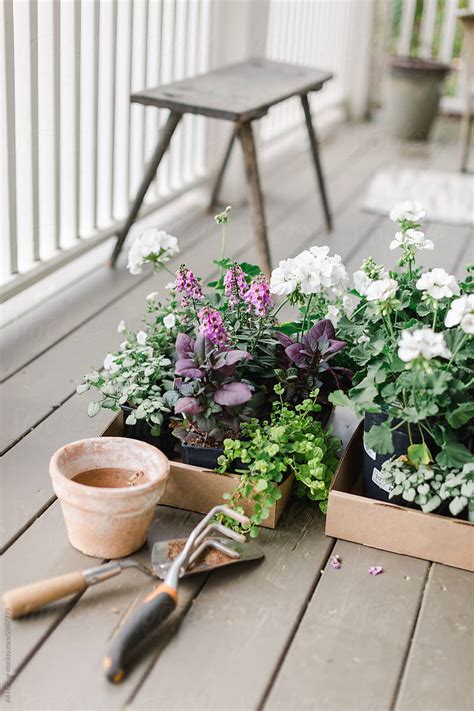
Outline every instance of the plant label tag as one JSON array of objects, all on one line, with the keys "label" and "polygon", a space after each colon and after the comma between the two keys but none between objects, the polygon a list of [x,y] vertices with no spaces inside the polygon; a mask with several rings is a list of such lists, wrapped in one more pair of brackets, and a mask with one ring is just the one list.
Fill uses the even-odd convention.
[{"label": "plant label tag", "polygon": [[365,451],[369,457],[375,461],[376,457],[376,452],[371,448],[366,445],[365,440],[364,442],[364,447]]},{"label": "plant label tag", "polygon": [[378,469],[374,467],[372,473],[372,481],[380,488],[388,493],[392,490],[393,486],[385,481],[381,473]]}]

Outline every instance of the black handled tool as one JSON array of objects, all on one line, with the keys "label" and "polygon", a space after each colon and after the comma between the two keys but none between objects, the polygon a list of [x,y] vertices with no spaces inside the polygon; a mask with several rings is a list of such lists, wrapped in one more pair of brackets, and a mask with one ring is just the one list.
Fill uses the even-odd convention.
[{"label": "black handled tool", "polygon": [[[248,560],[250,556],[241,557],[237,545],[232,549],[222,544],[224,539],[208,538],[209,524],[216,514],[222,513],[245,526],[249,526],[249,519],[225,506],[215,506],[192,531],[184,546],[167,571],[163,582],[154,589],[144,600],[140,607],[131,614],[112,641],[102,663],[108,680],[118,684],[123,678],[130,661],[136,649],[175,610],[178,598],[177,593],[178,579],[186,572],[186,568],[210,545],[221,550],[237,560]],[[235,540],[245,541],[245,537],[219,524],[212,524],[212,528],[218,528],[220,534],[224,534]],[[262,556],[259,551],[253,558]]]}]

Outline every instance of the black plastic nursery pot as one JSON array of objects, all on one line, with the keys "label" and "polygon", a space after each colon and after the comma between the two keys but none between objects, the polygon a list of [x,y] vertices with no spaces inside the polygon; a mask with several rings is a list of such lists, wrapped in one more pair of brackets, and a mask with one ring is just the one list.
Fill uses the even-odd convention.
[{"label": "black plastic nursery pot", "polygon": [[216,469],[218,465],[217,460],[219,456],[223,454],[223,447],[205,447],[182,443],[181,442],[182,461],[186,464],[209,469]]},{"label": "black plastic nursery pot", "polygon": [[151,427],[145,420],[137,420],[134,425],[126,424],[126,417],[135,409],[128,405],[121,405],[121,409],[124,414],[124,436],[146,442],[160,449],[164,454],[170,458],[176,457],[176,439],[172,434],[169,427],[169,422],[165,419],[162,426],[160,436],[155,436],[151,434]]},{"label": "black plastic nursery pot", "polygon": [[[392,432],[393,450],[387,454],[380,454],[371,449],[366,445],[364,436],[363,469],[363,491],[364,495],[377,500],[410,507],[410,504],[399,497],[389,499],[391,486],[384,481],[381,471],[383,463],[391,458],[406,455],[410,442],[407,428],[403,426]],[[364,434],[370,430],[373,425],[378,425],[387,420],[387,415],[383,413],[372,414],[368,412],[364,419]],[[431,438],[429,442],[425,437],[426,444],[434,456],[440,451]],[[413,427],[412,438],[413,443],[421,443],[421,437],[417,427]]]}]

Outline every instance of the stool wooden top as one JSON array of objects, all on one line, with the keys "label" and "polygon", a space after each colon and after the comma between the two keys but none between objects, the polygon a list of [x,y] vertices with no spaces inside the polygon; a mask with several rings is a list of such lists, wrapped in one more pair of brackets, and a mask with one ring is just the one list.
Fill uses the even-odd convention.
[{"label": "stool wooden top", "polygon": [[208,73],[132,94],[131,101],[142,104],[165,108],[181,113],[190,113],[239,122],[248,121],[265,115],[270,107],[291,97],[318,90],[333,76],[330,72],[309,67],[256,58],[222,67]]}]

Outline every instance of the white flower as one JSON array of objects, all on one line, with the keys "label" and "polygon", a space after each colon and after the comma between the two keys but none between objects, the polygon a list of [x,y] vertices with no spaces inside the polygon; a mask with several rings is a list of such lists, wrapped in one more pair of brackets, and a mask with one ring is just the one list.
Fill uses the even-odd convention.
[{"label": "white flower", "polygon": [[118,325],[117,330],[120,335],[126,331],[126,325],[124,320],[121,320]]},{"label": "white flower", "polygon": [[154,256],[154,261],[162,264],[168,261],[174,256],[179,253],[178,241],[176,237],[168,234],[164,231],[154,228],[146,230],[141,235],[135,239],[129,251],[128,266],[130,273],[136,275],[141,273],[143,265],[147,259]]},{"label": "white flower", "polygon": [[395,296],[399,284],[393,279],[385,275],[383,278],[372,281],[367,289],[366,295],[367,301],[386,301]]},{"label": "white flower", "polygon": [[278,267],[272,271],[270,283],[270,289],[271,293],[281,296],[287,296],[296,290],[298,282],[293,271],[294,259],[281,260]]},{"label": "white flower", "polygon": [[390,249],[392,250],[398,247],[405,247],[409,246],[413,247],[417,250],[425,249],[430,250],[434,249],[434,245],[433,242],[425,237],[422,231],[413,229],[409,229],[404,232],[397,232],[394,239],[390,244]]},{"label": "white flower", "polygon": [[159,293],[155,291],[150,293],[146,296],[146,300],[151,303],[156,301],[159,295]]},{"label": "white flower", "polygon": [[470,294],[468,295],[464,295],[459,298],[451,302],[450,307],[445,319],[445,325],[449,328],[459,325],[464,332],[471,335],[474,335],[474,294]]},{"label": "white flower", "polygon": [[176,318],[174,314],[169,314],[163,318],[163,323],[166,328],[171,329],[175,326],[176,322]]},{"label": "white flower", "polygon": [[356,291],[362,296],[365,296],[370,285],[371,285],[372,281],[368,275],[362,270],[358,270],[353,274],[353,278]]},{"label": "white flower", "polygon": [[165,289],[168,290],[173,290],[175,287],[176,282],[174,281],[170,282],[169,282],[165,285]]},{"label": "white flower", "polygon": [[420,357],[429,360],[435,357],[450,358],[451,354],[445,343],[443,333],[436,333],[429,327],[425,327],[412,331],[405,330],[402,333],[398,343],[398,354],[401,360],[408,363],[413,361]]},{"label": "white flower", "polygon": [[110,354],[107,354],[104,360],[103,366],[105,370],[111,373],[115,373],[119,370],[120,366],[116,364],[114,355],[109,353]]},{"label": "white flower", "polygon": [[287,296],[297,290],[301,293],[307,295],[320,293],[323,289],[331,296],[340,296],[345,290],[348,280],[347,273],[339,255],[328,256],[329,246],[315,246],[302,252],[294,258],[281,261],[276,269],[272,273],[270,284],[271,293],[283,296]]},{"label": "white flower", "polygon": [[416,283],[416,289],[427,292],[433,299],[438,300],[445,298],[449,298],[460,293],[460,288],[454,276],[450,275],[442,268],[434,268],[420,276]]},{"label": "white flower", "polygon": [[137,333],[136,337],[137,343],[142,346],[144,346],[146,342],[147,338],[147,334],[143,331],[141,330]]},{"label": "white flower", "polygon": [[407,221],[419,223],[426,215],[426,211],[420,203],[415,201],[405,201],[395,205],[393,209],[390,211],[389,216],[392,221],[397,222],[404,220]]},{"label": "white flower", "polygon": [[333,304],[329,305],[326,313],[325,318],[330,320],[335,328],[336,328],[341,316],[340,308]]},{"label": "white flower", "polygon": [[349,294],[345,294],[342,299],[342,307],[345,314],[349,319],[354,312],[358,302],[355,296]]},{"label": "white flower", "polygon": [[368,335],[364,334],[363,334],[357,339],[357,343],[360,344],[370,342],[370,338]]}]

